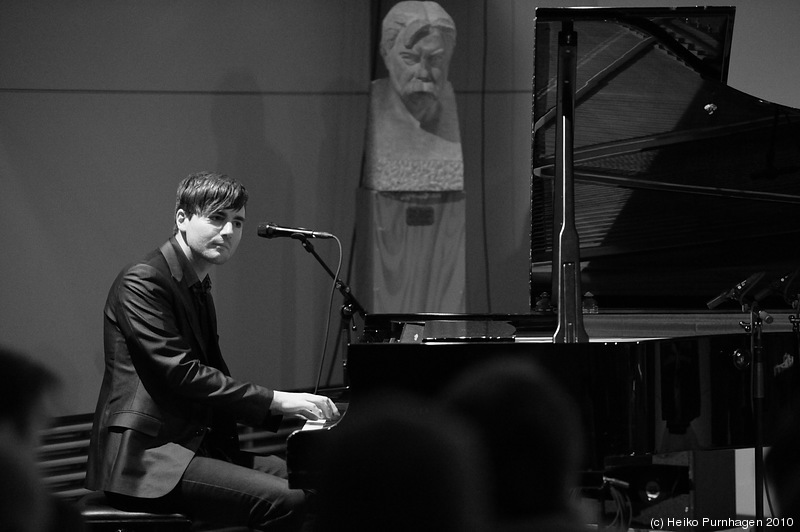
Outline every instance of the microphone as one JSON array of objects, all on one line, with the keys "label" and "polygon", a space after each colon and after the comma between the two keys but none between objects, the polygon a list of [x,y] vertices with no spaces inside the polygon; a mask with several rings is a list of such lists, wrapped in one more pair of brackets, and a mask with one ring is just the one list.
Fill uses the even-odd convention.
[{"label": "microphone", "polygon": [[765,275],[765,272],[757,272],[727,291],[723,292],[718,296],[707,303],[707,309],[714,309],[728,299],[737,300],[741,299],[744,294],[751,290],[756,283]]},{"label": "microphone", "polygon": [[795,271],[784,275],[774,281],[767,287],[758,292],[754,297],[755,301],[761,301],[767,297],[774,293],[780,293],[784,287],[799,270]]},{"label": "microphone", "polygon": [[283,237],[296,238],[298,235],[306,238],[316,238],[327,239],[334,238],[334,235],[326,232],[320,232],[302,228],[283,227],[270,222],[268,223],[263,223],[258,226],[258,236],[266,238],[274,238]]}]

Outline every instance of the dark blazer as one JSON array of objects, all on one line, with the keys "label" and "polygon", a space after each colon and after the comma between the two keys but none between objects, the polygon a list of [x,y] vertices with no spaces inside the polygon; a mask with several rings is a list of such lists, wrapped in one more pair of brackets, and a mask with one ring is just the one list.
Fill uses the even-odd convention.
[{"label": "dark blazer", "polygon": [[236,422],[276,430],[281,417],[268,414],[274,391],[257,385],[233,379],[219,353],[216,330],[212,331],[212,342],[204,341],[199,318],[187,278],[196,279],[174,237],[143,260],[123,270],[111,287],[104,310],[104,338],[105,370],[92,430],[86,484],[88,488],[144,498],[161,497],[172,490],[205,439],[213,439],[215,447],[224,447],[232,453],[238,450]]}]

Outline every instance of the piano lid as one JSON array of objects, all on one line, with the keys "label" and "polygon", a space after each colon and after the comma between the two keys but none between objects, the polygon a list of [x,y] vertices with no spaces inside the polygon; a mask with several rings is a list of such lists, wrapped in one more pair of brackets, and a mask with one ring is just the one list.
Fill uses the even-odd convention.
[{"label": "piano lid", "polygon": [[[563,21],[572,21],[577,37],[577,79],[574,128],[575,218],[580,241],[582,290],[592,292],[602,308],[663,308],[704,309],[707,302],[756,272],[764,271],[764,286],[800,268],[800,111],[752,97],[726,85],[734,17],[733,7],[684,8],[540,8],[536,10],[533,121],[531,275],[532,304],[540,292],[552,292],[553,207],[557,42]],[[787,307],[783,285],[761,306]]]}]

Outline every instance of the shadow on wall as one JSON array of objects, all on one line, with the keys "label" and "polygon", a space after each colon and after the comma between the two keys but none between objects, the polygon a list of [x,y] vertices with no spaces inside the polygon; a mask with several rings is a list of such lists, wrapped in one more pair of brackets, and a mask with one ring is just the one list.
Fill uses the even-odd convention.
[{"label": "shadow on wall", "polygon": [[289,165],[273,146],[272,134],[280,134],[275,118],[268,106],[271,98],[258,85],[252,73],[242,70],[228,72],[220,81],[212,103],[211,120],[218,152],[217,171],[234,176],[245,184],[250,196],[247,208],[244,241],[233,260],[216,272],[219,290],[217,301],[223,351],[233,354],[230,362],[237,375],[271,375],[270,386],[291,385],[288,381],[297,371],[298,358],[293,356],[261,356],[262,351],[293,354],[298,352],[296,329],[297,306],[295,293],[297,265],[295,253],[277,254],[273,244],[256,241],[257,224],[282,217],[292,218],[291,211],[295,203],[293,181]]}]

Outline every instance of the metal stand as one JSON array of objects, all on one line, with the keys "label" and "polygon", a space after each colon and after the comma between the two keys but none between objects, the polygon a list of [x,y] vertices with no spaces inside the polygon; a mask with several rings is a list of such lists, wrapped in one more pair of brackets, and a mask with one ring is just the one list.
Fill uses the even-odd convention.
[{"label": "metal stand", "polygon": [[792,330],[794,334],[796,339],[797,353],[798,358],[800,358],[800,294],[798,294],[795,300],[793,300],[791,304],[793,309],[795,310],[795,314],[789,316],[789,320],[792,325]]},{"label": "metal stand", "polygon": [[796,338],[797,354],[798,358],[800,358],[800,287],[798,291],[790,296],[789,293],[792,281],[800,274],[800,269],[799,269],[782,279],[787,285],[784,291],[783,296],[786,303],[794,310],[794,314],[789,316],[789,320],[792,325],[792,330]]},{"label": "metal stand", "polygon": [[[754,456],[755,472],[755,503],[756,523],[763,523],[764,513],[763,497],[764,499],[763,413],[764,387],[762,326],[764,321],[771,324],[772,318],[765,312],[760,310],[757,301],[749,305],[750,321],[739,323],[750,336],[750,348],[752,356],[751,383],[752,402],[755,430]],[[757,524],[753,529],[757,532],[761,530],[761,526]],[[749,306],[743,303],[743,309]]]},{"label": "metal stand", "polygon": [[[757,272],[729,290],[724,292],[706,304],[712,310],[727,300],[735,300],[739,302],[743,311],[749,311],[749,321],[740,321],[740,326],[750,335],[750,353],[752,358],[751,371],[751,399],[753,412],[755,436],[754,451],[755,475],[755,508],[757,523],[763,522],[764,514],[764,508],[763,501],[764,497],[763,422],[763,402],[765,394],[762,329],[763,323],[772,323],[773,319],[768,313],[760,308],[760,300],[767,295],[769,291],[761,291],[754,297],[750,296],[756,285],[764,276],[765,272]],[[739,357],[739,363],[742,368],[746,367],[746,358],[740,354],[734,353],[735,365]],[[762,528],[757,524],[753,529],[757,532]]]},{"label": "metal stand", "polygon": [[557,108],[556,148],[554,204],[556,219],[561,221],[553,242],[553,275],[553,291],[557,298],[558,325],[553,338],[554,343],[573,343],[589,341],[583,322],[581,297],[580,256],[579,236],[575,227],[574,210],[573,145],[574,131],[575,83],[577,75],[577,34],[573,29],[573,21],[564,21],[558,37]]},{"label": "metal stand", "polygon": [[[340,309],[340,315],[341,319],[340,323],[341,331],[346,333],[345,342],[349,343],[351,339],[349,334],[356,329],[353,318],[357,314],[364,318],[367,313],[366,311],[353,295],[350,287],[340,279],[336,275],[316,252],[313,246],[306,236],[299,233],[292,235],[292,238],[299,240],[306,251],[314,256],[319,263],[334,281],[337,289],[343,296],[344,302]],[[319,368],[314,393],[318,392],[320,382],[325,360],[325,352],[322,357]],[[346,349],[343,348],[342,352],[343,366],[345,385],[347,383],[346,366]]]}]

